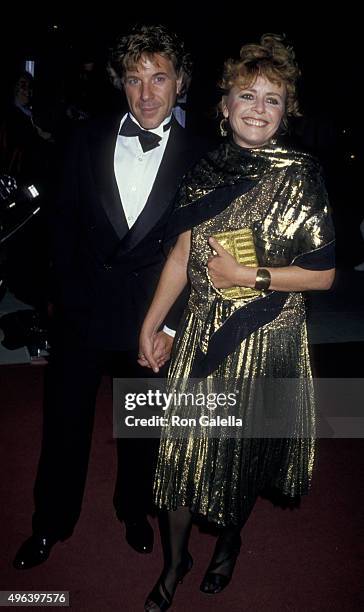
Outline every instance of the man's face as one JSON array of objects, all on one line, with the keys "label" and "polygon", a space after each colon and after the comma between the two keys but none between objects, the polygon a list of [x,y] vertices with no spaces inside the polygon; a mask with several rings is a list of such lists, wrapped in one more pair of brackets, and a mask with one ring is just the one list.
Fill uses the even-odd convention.
[{"label": "man's face", "polygon": [[170,115],[177,96],[181,88],[182,81],[182,77],[178,77],[171,61],[159,54],[155,54],[150,57],[146,56],[142,57],[138,63],[131,69],[126,70],[123,79],[124,88],[130,111],[144,129],[153,129],[157,127]]}]

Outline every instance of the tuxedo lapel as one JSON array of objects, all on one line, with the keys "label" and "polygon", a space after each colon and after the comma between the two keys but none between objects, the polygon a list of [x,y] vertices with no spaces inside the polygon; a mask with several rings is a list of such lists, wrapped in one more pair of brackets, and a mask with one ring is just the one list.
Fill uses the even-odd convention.
[{"label": "tuxedo lapel", "polygon": [[165,151],[151,191],[146,204],[134,225],[122,241],[120,246],[119,253],[133,249],[150,231],[156,224],[171,204],[183,174],[183,165],[186,161],[185,155],[188,145],[188,139],[184,129],[173,118],[171,127],[171,131]]},{"label": "tuxedo lapel", "polygon": [[128,232],[128,227],[120,197],[114,170],[114,157],[116,140],[120,122],[120,117],[113,117],[104,121],[104,126],[98,125],[99,129],[92,132],[89,138],[91,165],[100,200],[103,208],[120,241]]}]

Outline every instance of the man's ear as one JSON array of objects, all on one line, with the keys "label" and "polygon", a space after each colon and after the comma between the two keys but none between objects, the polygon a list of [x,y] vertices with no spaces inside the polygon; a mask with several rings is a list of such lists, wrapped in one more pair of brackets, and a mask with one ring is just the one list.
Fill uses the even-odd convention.
[{"label": "man's ear", "polygon": [[177,91],[177,96],[180,95],[181,92],[183,88],[183,75],[181,72],[177,77],[176,85]]},{"label": "man's ear", "polygon": [[124,74],[119,77],[119,88],[123,91],[125,91],[125,76]]}]

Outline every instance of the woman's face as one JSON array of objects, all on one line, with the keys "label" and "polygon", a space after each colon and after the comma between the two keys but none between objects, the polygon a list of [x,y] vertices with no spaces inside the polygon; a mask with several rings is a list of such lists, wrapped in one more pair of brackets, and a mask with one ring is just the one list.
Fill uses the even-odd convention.
[{"label": "woman's face", "polygon": [[263,76],[258,76],[255,81],[245,88],[241,89],[235,85],[222,100],[223,117],[228,118],[233,134],[234,140],[240,147],[253,148],[265,145],[274,135],[278,129],[285,111],[286,87],[283,83],[277,85]]}]

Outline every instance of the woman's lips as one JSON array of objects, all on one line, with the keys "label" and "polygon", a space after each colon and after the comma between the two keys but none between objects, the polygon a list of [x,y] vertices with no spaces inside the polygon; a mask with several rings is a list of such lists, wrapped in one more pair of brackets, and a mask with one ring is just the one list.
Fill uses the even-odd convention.
[{"label": "woman's lips", "polygon": [[253,118],[249,117],[243,117],[242,120],[248,125],[256,127],[265,127],[268,123],[267,121]]}]

